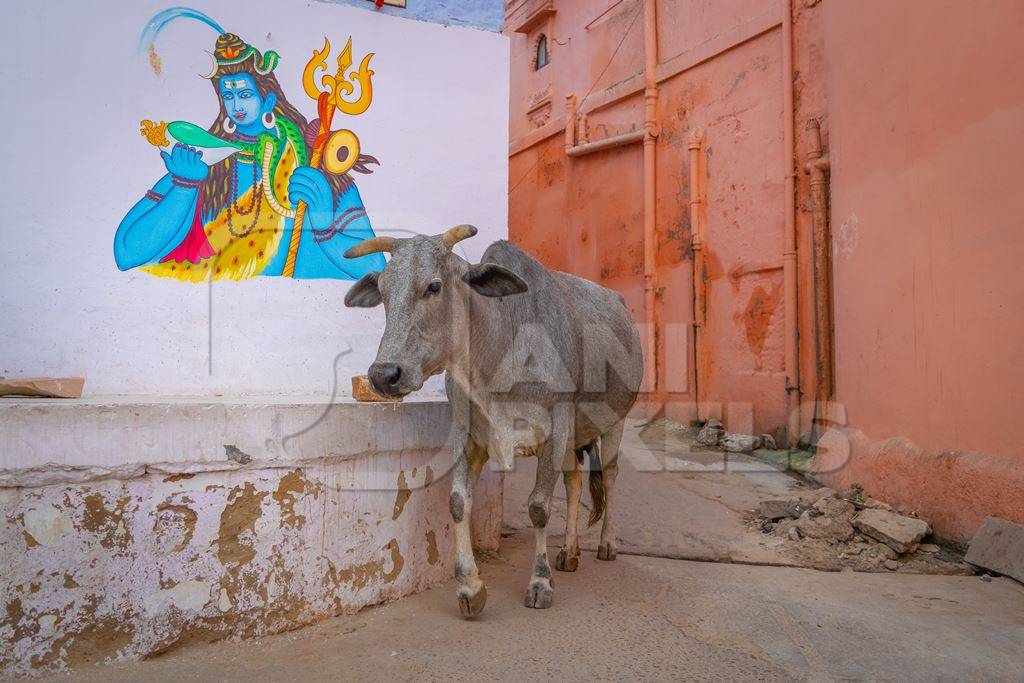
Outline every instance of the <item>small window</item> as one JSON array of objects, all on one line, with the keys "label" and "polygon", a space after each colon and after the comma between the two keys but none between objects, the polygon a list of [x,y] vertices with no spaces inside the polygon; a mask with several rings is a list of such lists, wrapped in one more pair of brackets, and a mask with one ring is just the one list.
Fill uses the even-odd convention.
[{"label": "small window", "polygon": [[536,47],[535,64],[535,70],[539,70],[549,63],[548,44],[546,35],[541,34],[538,39]]}]

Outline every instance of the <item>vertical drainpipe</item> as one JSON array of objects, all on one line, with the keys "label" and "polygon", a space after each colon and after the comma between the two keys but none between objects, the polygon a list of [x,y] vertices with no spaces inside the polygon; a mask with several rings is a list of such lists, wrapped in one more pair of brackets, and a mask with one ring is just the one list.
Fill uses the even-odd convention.
[{"label": "vertical drainpipe", "polygon": [[813,226],[814,319],[815,327],[815,365],[816,377],[814,419],[812,426],[812,441],[816,442],[820,427],[819,420],[831,419],[826,413],[826,408],[834,396],[834,377],[831,236],[829,228],[827,176],[830,166],[829,159],[822,149],[820,122],[812,118],[808,123],[810,149],[807,154],[804,169],[809,176]]},{"label": "vertical drainpipe", "polygon": [[644,108],[645,114],[643,148],[644,174],[643,182],[644,192],[644,277],[645,305],[647,316],[646,336],[647,348],[651,354],[650,364],[653,374],[656,410],[663,412],[667,402],[667,389],[664,374],[664,359],[659,347],[664,338],[661,322],[661,316],[656,265],[657,235],[656,210],[656,139],[659,133],[656,115],[658,93],[656,69],[658,61],[657,44],[656,0],[644,0]]},{"label": "vertical drainpipe", "polygon": [[693,326],[694,396],[697,418],[702,421],[710,417],[702,414],[701,389],[705,387],[704,374],[707,364],[703,357],[705,350],[703,339],[707,317],[706,274],[704,251],[705,243],[702,210],[702,182],[701,159],[703,147],[703,135],[698,129],[693,131],[688,145],[689,155],[689,207],[693,253],[694,321]]},{"label": "vertical drainpipe", "polygon": [[796,173],[795,166],[793,67],[793,45],[792,0],[781,0],[783,5],[782,30],[783,51],[782,58],[782,72],[784,91],[784,107],[783,118],[784,134],[783,147],[785,179],[785,219],[783,260],[785,311],[785,362],[788,435],[790,445],[795,445],[801,425],[800,412],[801,397],[800,392],[798,345],[796,201],[795,190]]}]

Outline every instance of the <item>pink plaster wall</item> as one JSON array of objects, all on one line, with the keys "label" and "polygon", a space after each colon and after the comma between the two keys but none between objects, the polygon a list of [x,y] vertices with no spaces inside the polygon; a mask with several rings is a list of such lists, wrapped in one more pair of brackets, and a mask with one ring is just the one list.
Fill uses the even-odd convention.
[{"label": "pink plaster wall", "polygon": [[[849,424],[871,440],[905,437],[908,443],[879,457],[877,446],[853,448],[848,465],[832,478],[886,487],[900,503],[927,508],[944,520],[936,528],[960,539],[968,539],[985,514],[998,514],[1024,523],[1021,491],[1024,444],[1019,427],[1024,369],[1019,353],[1024,332],[1024,273],[1021,269],[1024,153],[1024,5],[1014,0],[995,0],[979,4],[926,0],[824,2],[825,71],[830,117],[832,223],[834,255],[838,401],[845,405]],[[980,488],[978,467],[988,473]],[[955,459],[935,457],[942,452],[955,454]]]}]

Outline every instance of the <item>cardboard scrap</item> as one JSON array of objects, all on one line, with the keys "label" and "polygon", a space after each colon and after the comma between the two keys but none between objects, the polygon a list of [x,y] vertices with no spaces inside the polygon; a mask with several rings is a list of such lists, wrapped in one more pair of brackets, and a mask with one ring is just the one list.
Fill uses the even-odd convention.
[{"label": "cardboard scrap", "polygon": [[394,398],[386,397],[379,394],[374,390],[366,375],[352,376],[352,395],[357,401],[368,402],[402,402],[402,397]]},{"label": "cardboard scrap", "polygon": [[50,378],[42,377],[40,378],[0,378],[0,396],[18,396],[64,398],[81,398],[85,378],[80,377]]}]

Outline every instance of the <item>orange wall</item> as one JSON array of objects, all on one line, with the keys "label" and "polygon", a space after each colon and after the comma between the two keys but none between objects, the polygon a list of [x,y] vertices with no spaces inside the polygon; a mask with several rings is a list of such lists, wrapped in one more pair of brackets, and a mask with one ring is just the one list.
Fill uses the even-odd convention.
[{"label": "orange wall", "polygon": [[848,423],[857,431],[847,465],[832,478],[880,487],[892,497],[928,512],[952,536],[968,539],[985,514],[997,514],[1024,523],[1024,441],[1020,427],[1024,380],[1022,358],[1024,283],[1024,52],[1024,4],[1016,0],[990,0],[981,4],[928,0],[873,0],[856,3],[826,2],[825,7],[826,79],[830,108],[838,401],[846,407]]},{"label": "orange wall", "polygon": [[[659,331],[667,361],[670,416],[693,419],[697,395],[692,344],[693,295],[688,143],[694,129],[703,131],[708,317],[700,394],[705,414],[721,414],[730,428],[785,435],[787,408],[784,365],[782,269],[786,161],[783,140],[782,3],[777,0],[660,0],[657,4],[657,41],[660,81],[657,114],[661,132],[657,140],[657,263],[664,327]],[[591,142],[643,126],[643,21],[641,0],[601,0],[597,2],[552,2],[555,13],[525,34],[513,31],[521,17],[545,3],[541,0],[513,3],[505,27],[511,38],[510,187],[510,236],[549,266],[582,275],[623,292],[638,322],[647,320],[643,292],[643,155],[641,143],[573,159],[565,155],[565,97],[574,93],[587,117]],[[804,83],[807,74],[820,73],[820,15],[798,2],[796,36],[798,118],[821,115],[824,95],[820,77]],[[550,64],[538,71],[531,68],[539,33],[549,35]]]},{"label": "orange wall", "polygon": [[[1014,0],[969,3],[946,0],[792,1],[798,276],[799,385],[804,403],[816,397],[813,251],[809,177],[802,168],[810,148],[807,120],[818,119],[831,165],[830,196],[834,290],[836,397],[842,424],[828,431],[815,462],[819,478],[837,485],[861,482],[872,495],[917,509],[945,536],[966,541],[987,513],[1024,523],[1024,440],[1014,418],[1021,414],[1024,277],[1024,225],[1024,3]],[[669,360],[670,417],[693,418],[698,395],[705,415],[720,407],[728,428],[786,435],[782,276],[787,158],[784,147],[782,33],[784,0],[658,0],[657,15],[660,135],[657,140],[657,261],[666,327],[678,332],[664,350]],[[643,21],[641,0],[520,0],[510,3],[505,27],[511,38],[510,236],[550,266],[579,274],[623,292],[637,320],[643,323],[643,152],[640,144],[573,159],[565,154],[565,96],[583,97],[591,141],[643,126]],[[695,128],[704,131],[705,234],[708,269],[706,363],[697,374],[688,355],[694,297],[687,142]],[[533,70],[534,41],[541,31],[549,35],[551,65]],[[514,32],[526,15],[551,8],[526,34]],[[809,409],[797,421],[801,433],[809,428]]]}]

